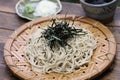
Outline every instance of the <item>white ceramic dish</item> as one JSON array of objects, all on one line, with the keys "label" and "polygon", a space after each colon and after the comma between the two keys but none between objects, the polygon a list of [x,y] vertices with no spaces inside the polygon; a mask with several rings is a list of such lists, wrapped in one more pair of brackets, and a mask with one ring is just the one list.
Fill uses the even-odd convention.
[{"label": "white ceramic dish", "polygon": [[[35,8],[39,2],[43,0],[20,0],[16,5],[16,7],[15,7],[17,15],[21,17],[26,19],[31,20],[42,17],[43,16],[35,16],[32,14],[26,14],[24,11],[25,5],[28,4],[32,4]],[[47,0],[53,2],[57,4],[57,9],[55,13],[51,15],[56,15],[57,14],[62,10],[62,6],[60,0]],[[49,14],[49,16],[50,16],[50,15]]]}]

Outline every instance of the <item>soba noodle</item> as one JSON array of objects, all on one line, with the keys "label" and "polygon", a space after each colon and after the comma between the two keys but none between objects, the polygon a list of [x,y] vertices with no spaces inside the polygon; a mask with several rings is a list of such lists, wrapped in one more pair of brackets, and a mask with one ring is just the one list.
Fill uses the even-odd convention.
[{"label": "soba noodle", "polygon": [[89,30],[83,29],[84,33],[85,32],[87,33],[84,35],[79,34],[74,36],[74,38],[70,38],[68,41],[68,44],[71,46],[65,46],[65,48],[64,48],[60,46],[56,48],[53,48],[53,50],[48,46],[47,42],[42,34],[45,31],[42,29],[38,29],[37,31],[30,35],[28,42],[26,45],[25,51],[26,57],[29,62],[32,66],[32,69],[35,71],[45,73],[55,72],[60,73],[66,74],[69,73],[76,71],[76,69],[80,69],[82,65],[89,63],[91,59],[92,54],[93,56],[93,51],[96,47],[96,43],[97,41],[94,36]]}]

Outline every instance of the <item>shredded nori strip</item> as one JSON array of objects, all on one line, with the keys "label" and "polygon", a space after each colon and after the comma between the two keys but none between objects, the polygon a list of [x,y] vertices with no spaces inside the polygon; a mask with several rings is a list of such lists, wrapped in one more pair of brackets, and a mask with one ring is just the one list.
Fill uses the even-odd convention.
[{"label": "shredded nori strip", "polygon": [[48,40],[48,47],[49,45],[51,49],[57,45],[59,45],[63,47],[66,47],[64,46],[69,45],[67,42],[67,41],[69,38],[73,38],[74,36],[75,35],[76,35],[81,32],[84,34],[84,31],[81,29],[74,29],[76,28],[72,25],[71,27],[70,25],[66,20],[62,21],[58,21],[60,22],[56,21],[56,19],[53,19],[52,21],[52,25],[47,27],[49,28],[45,30],[44,35],[45,39]]}]

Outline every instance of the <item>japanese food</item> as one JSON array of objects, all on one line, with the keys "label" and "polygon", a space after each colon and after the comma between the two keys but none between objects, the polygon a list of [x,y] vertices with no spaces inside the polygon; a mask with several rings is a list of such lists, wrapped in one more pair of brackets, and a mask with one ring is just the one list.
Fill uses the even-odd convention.
[{"label": "japanese food", "polygon": [[44,0],[40,1],[36,7],[35,12],[32,14],[35,16],[46,16],[51,15],[55,13],[56,13],[57,8],[58,8],[57,4],[48,0]]},{"label": "japanese food", "polygon": [[82,28],[76,29],[76,27],[74,24],[74,22],[71,24],[68,22],[64,20],[60,21],[61,20],[56,20],[54,18],[53,23],[48,26],[45,27],[45,29],[41,28],[40,28],[34,32],[30,35],[28,41],[26,45],[25,50],[26,57],[28,61],[31,65],[34,72],[35,71],[45,73],[55,72],[58,73],[66,74],[71,73],[75,71],[80,70],[83,65],[89,64],[89,63],[91,60],[92,54],[93,56],[93,51],[96,49],[97,45],[97,41],[93,34],[89,30]]}]

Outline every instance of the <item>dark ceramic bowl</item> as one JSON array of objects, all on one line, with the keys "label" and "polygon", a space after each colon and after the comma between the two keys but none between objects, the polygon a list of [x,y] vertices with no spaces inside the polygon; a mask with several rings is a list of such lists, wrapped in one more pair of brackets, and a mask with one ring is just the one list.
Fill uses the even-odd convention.
[{"label": "dark ceramic bowl", "polygon": [[117,3],[117,0],[111,0],[110,2],[101,4],[92,4],[85,1],[87,0],[80,0],[81,3],[84,10],[86,14],[86,16],[87,16],[94,19],[98,20],[104,23],[108,23],[112,21],[113,19],[113,18],[115,11]]}]

